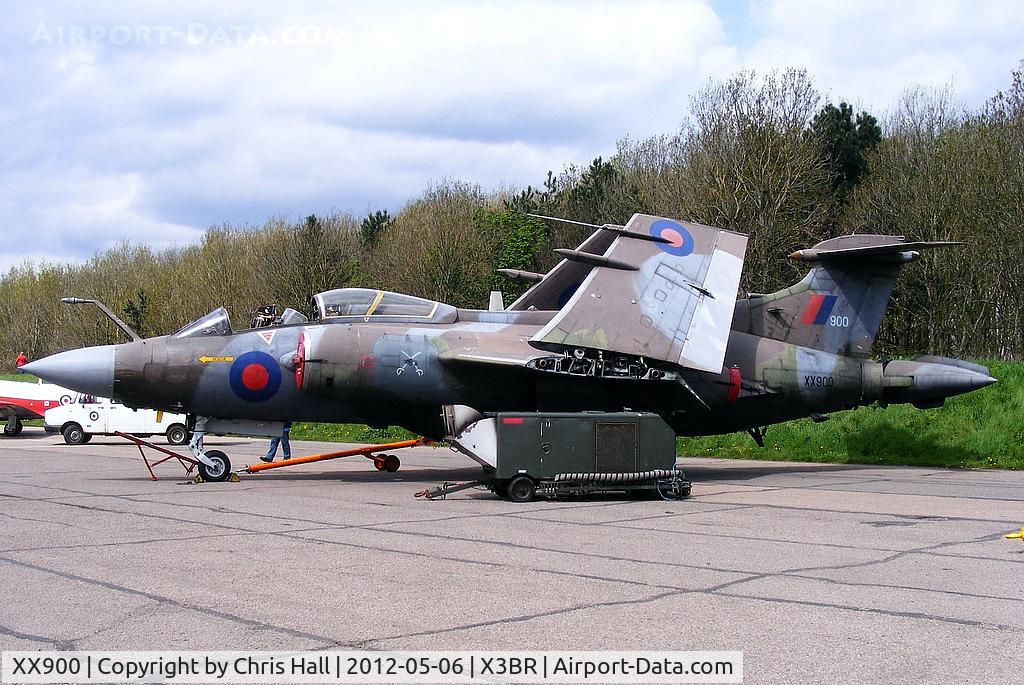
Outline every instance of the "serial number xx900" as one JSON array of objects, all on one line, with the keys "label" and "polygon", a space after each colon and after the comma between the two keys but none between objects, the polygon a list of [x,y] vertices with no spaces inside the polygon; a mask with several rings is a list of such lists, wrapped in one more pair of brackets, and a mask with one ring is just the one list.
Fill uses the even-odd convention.
[{"label": "serial number xx900", "polygon": [[834,387],[835,383],[834,377],[821,375],[805,375],[803,386],[806,387],[820,387],[829,388]]}]

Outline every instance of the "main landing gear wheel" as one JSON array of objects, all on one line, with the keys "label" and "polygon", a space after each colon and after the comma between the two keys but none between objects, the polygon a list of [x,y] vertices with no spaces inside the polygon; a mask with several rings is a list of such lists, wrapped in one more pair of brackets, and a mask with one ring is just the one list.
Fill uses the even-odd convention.
[{"label": "main landing gear wheel", "polygon": [[23,423],[18,419],[16,418],[4,424],[4,435],[8,437],[14,437],[20,434],[23,429]]},{"label": "main landing gear wheel", "polygon": [[528,502],[534,499],[536,491],[536,486],[533,480],[529,476],[521,475],[513,479],[507,486],[508,498],[514,502]]},{"label": "main landing gear wheel", "polygon": [[382,466],[384,471],[393,473],[399,471],[401,464],[400,458],[392,453],[384,457]]},{"label": "main landing gear wheel", "polygon": [[217,450],[211,450],[204,452],[207,458],[214,462],[214,466],[209,466],[201,461],[198,462],[198,470],[203,479],[208,482],[221,482],[226,480],[230,476],[231,470],[230,462],[227,456],[224,452]]}]

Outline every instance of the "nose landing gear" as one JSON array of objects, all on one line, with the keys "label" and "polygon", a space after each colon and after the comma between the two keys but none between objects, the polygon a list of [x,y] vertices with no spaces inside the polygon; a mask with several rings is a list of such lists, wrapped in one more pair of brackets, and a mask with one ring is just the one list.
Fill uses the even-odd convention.
[{"label": "nose landing gear", "polygon": [[203,447],[203,439],[205,435],[208,417],[198,416],[195,421],[195,425],[192,431],[192,437],[189,443],[189,448],[196,462],[197,469],[204,480],[210,482],[221,482],[227,480],[231,474],[231,466],[230,461],[225,453],[219,450],[205,451]]}]

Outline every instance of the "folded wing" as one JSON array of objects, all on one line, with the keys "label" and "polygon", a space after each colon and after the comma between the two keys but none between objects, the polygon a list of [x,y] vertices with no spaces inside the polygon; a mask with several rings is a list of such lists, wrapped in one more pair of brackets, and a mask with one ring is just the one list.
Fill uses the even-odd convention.
[{"label": "folded wing", "polygon": [[580,260],[593,268],[565,306],[529,343],[535,347],[551,351],[582,350],[622,354],[660,360],[688,368],[718,373],[722,368],[747,241],[747,236],[698,224],[637,214],[619,231],[601,260],[569,252],[569,261]]}]

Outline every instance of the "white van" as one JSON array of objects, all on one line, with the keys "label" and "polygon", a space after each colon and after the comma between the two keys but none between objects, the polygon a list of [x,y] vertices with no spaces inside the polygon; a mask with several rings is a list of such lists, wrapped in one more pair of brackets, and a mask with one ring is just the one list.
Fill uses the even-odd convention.
[{"label": "white van", "polygon": [[72,402],[49,409],[44,414],[46,433],[61,433],[68,444],[77,445],[87,443],[93,435],[111,435],[116,431],[146,437],[160,434],[165,436],[168,443],[178,445],[187,443],[189,438],[185,415],[162,412],[146,409],[132,409],[115,400],[78,393]]}]

